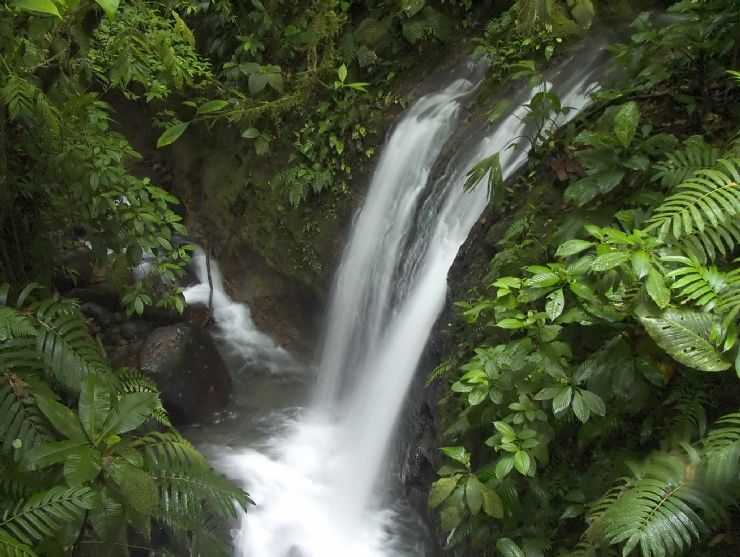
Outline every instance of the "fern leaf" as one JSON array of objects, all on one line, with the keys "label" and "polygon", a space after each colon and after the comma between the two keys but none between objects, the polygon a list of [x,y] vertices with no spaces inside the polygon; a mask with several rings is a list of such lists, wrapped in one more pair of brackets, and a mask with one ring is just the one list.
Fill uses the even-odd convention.
[{"label": "fern leaf", "polygon": [[44,424],[44,418],[27,390],[28,384],[12,373],[5,373],[0,384],[0,442],[3,453],[12,453],[15,446],[16,455],[21,456],[50,436]]},{"label": "fern leaf", "polygon": [[34,553],[32,549],[25,544],[20,543],[19,541],[5,534],[0,534],[0,555],[7,557],[36,557],[36,553]]},{"label": "fern leaf", "polygon": [[705,479],[709,486],[719,490],[731,482],[737,482],[740,465],[740,412],[725,415],[717,421],[714,427],[703,440],[703,457],[705,464]]},{"label": "fern leaf", "polygon": [[684,365],[702,371],[720,371],[728,369],[731,365],[708,340],[709,332],[715,321],[715,316],[709,314],[668,308],[660,317],[642,317],[641,322],[654,341],[673,358]]},{"label": "fern leaf", "polygon": [[[727,328],[730,322],[734,320],[740,311],[740,267],[737,267],[725,274],[725,282],[726,286],[724,290],[720,295],[717,307],[717,311],[725,315],[722,327]],[[740,263],[740,258],[733,260],[735,264]]]},{"label": "fern leaf", "polygon": [[717,168],[707,168],[696,171],[693,176],[680,184],[676,193],[668,197],[656,210],[654,215],[649,221],[648,231],[655,231],[660,239],[665,241],[669,238],[679,240],[697,231],[701,232],[709,225],[715,228],[731,221],[740,211],[740,185],[738,179],[740,159],[719,159]]},{"label": "fern leaf", "polygon": [[726,257],[734,252],[735,248],[740,242],[740,222],[730,221],[718,223],[717,226],[711,226],[706,228],[700,233],[697,231],[681,240],[681,245],[684,250],[702,264],[706,264],[709,261],[714,261],[720,257]]},{"label": "fern leaf", "polygon": [[36,333],[36,329],[33,322],[30,318],[14,308],[6,307],[0,307],[0,341],[8,340],[12,338],[25,337],[33,337]]},{"label": "fern leaf", "polygon": [[118,383],[118,392],[126,394],[135,393],[154,393],[157,397],[157,402],[151,416],[164,425],[169,426],[171,425],[167,412],[162,404],[160,393],[154,381],[150,378],[138,372],[133,372],[124,370],[117,373]]},{"label": "fern leaf", "polygon": [[85,510],[93,508],[96,499],[93,491],[89,487],[77,488],[55,487],[47,491],[36,494],[25,501],[20,502],[12,511],[6,511],[0,518],[0,533],[14,538],[25,544],[32,545],[53,536],[63,528],[66,523],[76,520]]},{"label": "fern leaf", "polygon": [[693,487],[691,482],[692,478],[688,473],[685,461],[676,457],[661,455],[650,462],[638,472],[638,479],[609,508],[604,515],[606,537],[614,544],[625,542],[622,555],[627,555],[639,546],[644,557],[661,557],[680,552],[690,545],[706,527],[700,514],[720,508],[719,503],[706,493]]},{"label": "fern leaf", "polygon": [[89,373],[98,374],[110,371],[102,356],[98,346],[89,335],[86,321],[76,312],[70,313],[71,307],[57,299],[52,298],[43,302],[37,306],[36,315],[41,325],[36,340],[37,351],[42,355],[46,364],[56,379],[64,385],[77,391],[84,376]]},{"label": "fern leaf", "polygon": [[667,189],[672,189],[691,177],[696,171],[702,168],[710,168],[715,166],[720,155],[718,150],[711,145],[705,143],[701,137],[693,137],[686,140],[684,148],[667,154],[665,160],[654,165],[654,173],[650,181],[658,181]]},{"label": "fern leaf", "polygon": [[681,266],[667,273],[667,277],[675,280],[670,288],[679,291],[679,296],[682,300],[682,304],[692,304],[707,312],[711,311],[720,301],[720,294],[725,288],[725,275],[714,266],[705,267],[696,260],[685,256],[663,256],[662,261],[681,264]]}]

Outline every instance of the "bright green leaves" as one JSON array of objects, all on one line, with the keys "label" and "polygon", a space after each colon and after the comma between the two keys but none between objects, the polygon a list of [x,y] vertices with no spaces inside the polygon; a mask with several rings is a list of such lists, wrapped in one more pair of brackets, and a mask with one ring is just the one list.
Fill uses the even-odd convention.
[{"label": "bright green leaves", "polygon": [[622,146],[626,149],[629,147],[635,135],[640,117],[638,106],[634,101],[630,101],[621,106],[615,117],[614,124],[614,133]]},{"label": "bright green leaves", "polygon": [[[497,152],[492,155],[483,159],[475,164],[466,175],[463,188],[467,190],[472,190],[478,186],[487,177],[486,181],[489,201],[493,206],[495,200],[502,200],[504,183],[500,159],[500,153]],[[498,207],[501,205],[494,205]]]},{"label": "bright green leaves", "polygon": [[535,400],[552,400],[552,409],[554,414],[559,414],[571,408],[576,417],[583,423],[587,423],[592,413],[603,417],[606,412],[606,407],[604,401],[596,394],[585,389],[575,387],[568,385],[554,387],[546,387],[539,391],[535,396]]},{"label": "bright green leaves", "polygon": [[221,111],[229,105],[229,102],[225,100],[211,100],[199,106],[196,113],[198,115],[209,114],[215,112]]},{"label": "bright green leaves", "polygon": [[174,143],[187,129],[190,122],[177,122],[166,129],[160,136],[157,141],[157,149]]},{"label": "bright green leaves", "polygon": [[559,246],[556,252],[556,257],[565,257],[577,254],[593,247],[593,242],[578,239],[574,239],[565,242]]},{"label": "bright green leaves", "polygon": [[81,388],[79,404],[79,417],[83,427],[88,437],[93,443],[97,442],[101,431],[110,411],[111,405],[111,394],[109,388],[100,378],[93,376],[88,376],[83,382]]},{"label": "bright green leaves", "polygon": [[440,449],[447,457],[469,468],[470,462],[470,455],[465,451],[464,447],[458,446],[452,447],[444,447]]},{"label": "bright green leaves", "polygon": [[445,501],[457,486],[459,476],[450,476],[448,477],[443,477],[433,483],[429,494],[428,503],[429,507],[433,509],[436,508]]},{"label": "bright green leaves", "polygon": [[627,251],[612,251],[614,252],[605,253],[597,256],[591,264],[591,271],[602,272],[607,271],[616,267],[626,262],[631,258],[631,254]]},{"label": "bright green leaves", "polygon": [[104,11],[108,17],[112,19],[114,18],[119,7],[119,0],[94,0]]},{"label": "bright green leaves", "polygon": [[658,345],[669,355],[682,364],[701,371],[715,372],[728,369],[731,365],[707,338],[715,319],[712,314],[672,309],[668,309],[657,317],[644,317],[640,319],[648,333]]},{"label": "bright green leaves", "polygon": [[670,290],[666,287],[664,277],[659,272],[654,269],[649,270],[645,284],[647,292],[659,308],[664,309],[670,301]]},{"label": "bright green leaves", "polygon": [[17,9],[25,11],[34,12],[44,14],[53,15],[61,19],[61,15],[57,6],[52,0],[13,0],[9,3]]},{"label": "bright green leaves", "polygon": [[565,304],[563,289],[561,288],[548,295],[545,304],[545,310],[550,320],[554,321],[562,314]]}]

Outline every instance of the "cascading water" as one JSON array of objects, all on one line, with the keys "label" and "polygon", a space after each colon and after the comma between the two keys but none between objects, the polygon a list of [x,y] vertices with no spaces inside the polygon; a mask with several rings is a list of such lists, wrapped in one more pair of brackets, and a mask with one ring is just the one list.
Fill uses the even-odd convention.
[{"label": "cascading water", "polygon": [[[275,433],[257,449],[222,451],[219,467],[229,475],[242,481],[259,505],[241,518],[234,540],[239,557],[384,557],[422,554],[420,547],[397,533],[397,504],[376,495],[384,492],[379,479],[403,402],[434,323],[445,301],[446,277],[458,251],[488,202],[485,187],[466,192],[461,186],[470,167],[483,158],[500,151],[504,178],[511,175],[526,160],[527,148],[506,149],[513,138],[525,137],[529,131],[522,121],[529,93],[521,93],[520,105],[494,127],[461,141],[451,140],[463,113],[462,101],[474,93],[484,65],[470,62],[462,69],[463,76],[451,80],[441,91],[420,98],[400,120],[385,146],[363,208],[358,215],[340,267],[332,297],[317,386],[309,409],[282,415]],[[588,55],[572,58],[547,77],[573,117],[588,101],[588,92],[600,59],[595,50]],[[443,171],[432,174],[444,149],[455,152]],[[567,118],[563,116],[552,125],[561,125]]]}]

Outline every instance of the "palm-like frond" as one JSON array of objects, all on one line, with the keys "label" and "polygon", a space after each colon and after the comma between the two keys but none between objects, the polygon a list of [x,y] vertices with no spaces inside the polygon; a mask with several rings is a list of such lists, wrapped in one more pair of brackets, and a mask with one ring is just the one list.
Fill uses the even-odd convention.
[{"label": "palm-like frond", "polygon": [[32,549],[25,544],[23,544],[8,535],[0,534],[0,555],[7,557],[36,557],[36,553],[34,553]]},{"label": "palm-like frond", "polygon": [[740,468],[740,411],[724,416],[717,421],[714,427],[703,440],[702,454],[705,468],[705,480],[709,487],[717,491],[726,489],[727,484],[734,483],[736,488],[738,483],[738,472]]},{"label": "palm-like frond", "polygon": [[700,138],[689,138],[685,143],[683,148],[666,154],[666,159],[655,164],[653,168],[654,173],[650,181],[659,181],[663,187],[670,190],[674,188],[692,176],[693,173],[702,168],[712,168],[720,157],[718,149],[706,143]]},{"label": "palm-like frond", "polygon": [[24,544],[33,545],[47,538],[55,536],[64,526],[67,522],[74,521],[87,509],[92,508],[95,500],[94,493],[89,487],[77,488],[55,487],[47,491],[36,494],[28,499],[17,504],[13,510],[4,512],[0,519],[0,533],[15,539]]},{"label": "palm-like frond", "polygon": [[84,318],[71,309],[74,307],[55,297],[43,301],[35,307],[39,326],[36,341],[37,350],[43,357],[46,364],[56,379],[67,387],[78,390],[82,379],[88,373],[104,373],[110,370],[104,360],[98,344],[91,338]]},{"label": "palm-like frond", "polygon": [[683,238],[680,243],[681,247],[699,261],[700,263],[705,264],[709,261],[715,261],[721,256],[723,259],[733,253],[737,245],[740,245],[740,221],[738,219],[720,223],[713,227],[706,227],[702,232],[696,231],[690,235]]},{"label": "palm-like frond", "polygon": [[675,280],[670,287],[678,292],[683,304],[692,304],[707,312],[711,311],[720,302],[720,294],[725,288],[725,274],[718,270],[716,266],[705,266],[696,260],[685,256],[663,256],[663,262],[677,263],[681,266],[668,272],[666,276]]},{"label": "palm-like frond", "polygon": [[19,377],[8,372],[0,380],[0,445],[2,452],[8,454],[14,451],[20,456],[49,437],[49,433],[45,426],[45,421],[33,398],[27,390],[28,384]]},{"label": "palm-like frond", "polygon": [[[720,294],[719,301],[717,305],[717,311],[725,316],[724,318],[723,325],[726,328],[731,321],[735,319],[740,311],[740,267],[736,267],[725,274],[725,290]],[[734,265],[740,263],[740,258],[733,260]]]},{"label": "palm-like frond", "polygon": [[707,228],[715,228],[725,225],[737,216],[740,211],[740,159],[719,159],[716,168],[706,168],[695,171],[693,176],[682,182],[677,188],[677,192],[666,199],[656,210],[646,230],[655,232],[661,240],[679,240],[692,234],[696,231],[702,232]]},{"label": "palm-like frond", "polygon": [[702,515],[717,515],[723,512],[721,504],[707,492],[693,486],[691,469],[683,459],[674,456],[660,455],[637,471],[637,480],[604,512],[605,535],[614,544],[624,542],[623,555],[627,555],[639,546],[643,557],[662,557],[683,551],[706,529]]}]

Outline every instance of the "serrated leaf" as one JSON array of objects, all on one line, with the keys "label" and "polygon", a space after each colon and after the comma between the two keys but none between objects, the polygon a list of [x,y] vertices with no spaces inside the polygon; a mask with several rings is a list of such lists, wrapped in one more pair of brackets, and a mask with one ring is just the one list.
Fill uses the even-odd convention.
[{"label": "serrated leaf", "polygon": [[615,251],[609,253],[603,254],[596,257],[591,264],[591,271],[603,272],[617,267],[631,258],[631,253],[624,251]]},{"label": "serrated leaf", "polygon": [[559,289],[548,295],[545,304],[545,310],[550,320],[553,321],[560,316],[564,308],[564,294],[562,289]]},{"label": "serrated leaf", "polygon": [[651,269],[648,273],[646,282],[645,283],[648,294],[658,306],[662,309],[666,307],[670,301],[670,292],[666,285],[663,277],[656,269]]},{"label": "serrated leaf", "polygon": [[482,498],[483,496],[482,504],[484,512],[488,515],[494,518],[503,518],[504,514],[503,502],[499,496],[495,491],[484,484],[482,484]]},{"label": "serrated leaf", "polygon": [[641,322],[653,340],[674,359],[687,366],[702,371],[722,371],[728,369],[731,365],[705,337],[711,329],[714,318],[712,314],[674,309],[668,309],[659,317],[642,317]]},{"label": "serrated leaf", "polygon": [[450,476],[448,477],[440,478],[432,484],[428,499],[428,504],[431,509],[436,508],[445,501],[454,490],[458,482],[458,476]]},{"label": "serrated leaf", "polygon": [[576,390],[573,396],[572,403],[572,408],[574,413],[578,419],[583,423],[587,422],[590,416],[590,410],[581,393],[580,390]]},{"label": "serrated leaf", "polygon": [[584,240],[574,239],[565,242],[559,246],[556,252],[556,256],[561,257],[565,257],[579,253],[590,248],[595,244]]},{"label": "serrated leaf", "polygon": [[169,127],[165,131],[157,140],[157,149],[171,144],[177,140],[186,130],[188,128],[189,122],[180,122]]},{"label": "serrated leaf", "polygon": [[615,117],[614,132],[619,141],[624,148],[628,148],[634,137],[640,118],[639,109],[637,105],[634,101],[630,101],[621,106]]},{"label": "serrated leaf", "polygon": [[560,412],[566,409],[571,403],[572,399],[573,391],[572,387],[568,386],[568,387],[561,388],[557,395],[554,396],[552,402],[553,408],[553,412],[556,413]]},{"label": "serrated leaf", "polygon": [[646,252],[642,250],[638,250],[631,255],[631,263],[633,271],[637,278],[641,279],[647,275],[653,267],[651,261],[650,255]]}]

